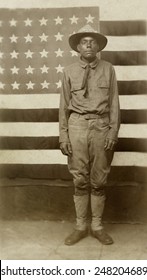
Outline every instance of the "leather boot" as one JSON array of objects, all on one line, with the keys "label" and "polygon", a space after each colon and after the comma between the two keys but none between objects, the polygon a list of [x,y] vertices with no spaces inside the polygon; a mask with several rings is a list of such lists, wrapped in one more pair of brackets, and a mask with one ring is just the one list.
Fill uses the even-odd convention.
[{"label": "leather boot", "polygon": [[74,196],[74,200],[76,213],[76,227],[74,231],[65,239],[65,245],[72,245],[76,243],[82,239],[88,234],[87,225],[87,213],[89,201],[89,196],[87,193],[86,195],[78,196]]}]

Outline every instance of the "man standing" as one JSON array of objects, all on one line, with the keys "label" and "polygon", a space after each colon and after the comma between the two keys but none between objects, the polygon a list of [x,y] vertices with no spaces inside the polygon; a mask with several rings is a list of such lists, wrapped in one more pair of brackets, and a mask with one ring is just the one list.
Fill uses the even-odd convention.
[{"label": "man standing", "polygon": [[113,66],[108,62],[98,59],[97,54],[107,45],[107,38],[101,34],[96,32],[91,26],[87,25],[69,37],[69,43],[71,48],[80,54],[79,60],[75,63],[67,67],[64,72],[60,102],[59,119],[60,135],[59,139],[60,143],[60,148],[63,154],[68,156],[68,168],[73,177],[75,189],[74,199],[76,214],[76,227],[72,234],[67,237],[65,241],[65,245],[73,245],[83,238],[88,234],[87,217],[87,213],[89,202],[91,207],[91,234],[103,244],[113,244],[112,238],[107,234],[102,225],[102,217],[105,200],[105,194],[104,187],[106,184],[114,151],[114,146],[117,141],[118,132],[120,124],[120,113],[117,84]]}]

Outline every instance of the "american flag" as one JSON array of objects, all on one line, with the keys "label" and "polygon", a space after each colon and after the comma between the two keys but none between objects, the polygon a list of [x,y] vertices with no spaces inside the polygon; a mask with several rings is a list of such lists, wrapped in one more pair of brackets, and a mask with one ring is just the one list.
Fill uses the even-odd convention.
[{"label": "american flag", "polygon": [[85,8],[61,9],[32,9],[28,10],[20,9],[14,10],[0,9],[0,57],[1,61],[0,72],[0,93],[6,93],[19,94],[40,93],[38,94],[60,92],[62,72],[65,66],[75,61],[77,53],[70,49],[68,42],[69,35],[75,32],[79,28],[88,23],[92,25],[96,29],[98,29],[98,24],[99,12],[98,8],[91,11],[93,12],[89,14],[89,10]]},{"label": "american flag", "polygon": [[[115,11],[114,4],[112,8],[107,7],[107,13],[105,13],[105,4],[101,3],[100,8],[96,7],[51,8],[41,9],[37,8],[25,9],[0,9],[0,16],[0,120],[1,118],[0,127],[1,134],[0,141],[0,164],[1,176],[58,179],[71,179],[67,167],[67,162],[66,157],[62,155],[59,150],[58,135],[59,137],[58,120],[59,98],[60,97],[62,73],[65,66],[78,60],[77,53],[71,50],[68,44],[68,39],[69,35],[77,31],[86,24],[90,24],[95,29],[99,30],[108,37],[108,44],[101,54],[102,59],[109,60],[115,67],[118,83],[121,108],[121,126],[119,136],[119,140],[112,165],[110,178],[114,180],[146,181],[147,157],[146,149],[147,145],[147,127],[146,106],[147,102],[146,87],[147,83],[146,74],[146,46],[145,42],[146,32],[146,24],[143,19],[137,20],[133,20],[134,13],[130,10],[131,20],[124,20],[126,12],[117,6],[120,11],[118,15]],[[118,19],[121,14],[122,19]]]}]

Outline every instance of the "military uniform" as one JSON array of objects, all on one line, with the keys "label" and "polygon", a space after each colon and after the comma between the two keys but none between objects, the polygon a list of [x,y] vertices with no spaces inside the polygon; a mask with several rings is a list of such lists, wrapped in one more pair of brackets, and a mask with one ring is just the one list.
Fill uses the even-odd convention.
[{"label": "military uniform", "polygon": [[90,199],[91,202],[92,221],[91,226],[93,231],[97,231],[103,228],[101,220],[104,207],[105,197],[104,187],[107,181],[107,177],[110,171],[110,167],[113,156],[113,151],[104,149],[106,139],[110,139],[117,142],[118,132],[120,124],[120,111],[117,85],[115,73],[113,66],[108,62],[101,60],[96,57],[91,63],[87,63],[80,58],[77,62],[65,68],[63,79],[61,96],[60,100],[59,121],[60,135],[59,139],[60,143],[70,143],[72,148],[72,154],[68,158],[68,164],[69,170],[73,176],[75,191],[74,199],[77,217],[76,229],[80,231],[85,231],[87,228],[87,210]]}]

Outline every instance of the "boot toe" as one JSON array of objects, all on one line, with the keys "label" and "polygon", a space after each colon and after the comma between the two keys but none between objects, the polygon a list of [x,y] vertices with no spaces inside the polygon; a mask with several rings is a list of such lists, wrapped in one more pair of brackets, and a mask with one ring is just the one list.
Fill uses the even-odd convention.
[{"label": "boot toe", "polygon": [[88,233],[87,230],[82,231],[78,230],[76,230],[66,238],[64,244],[69,246],[72,245],[73,245],[85,237],[86,237],[87,233]]},{"label": "boot toe", "polygon": [[92,231],[92,236],[99,240],[102,244],[107,245],[113,244],[114,242],[112,238],[110,238],[112,237],[108,235],[104,230],[103,228],[102,230],[100,230]]}]

